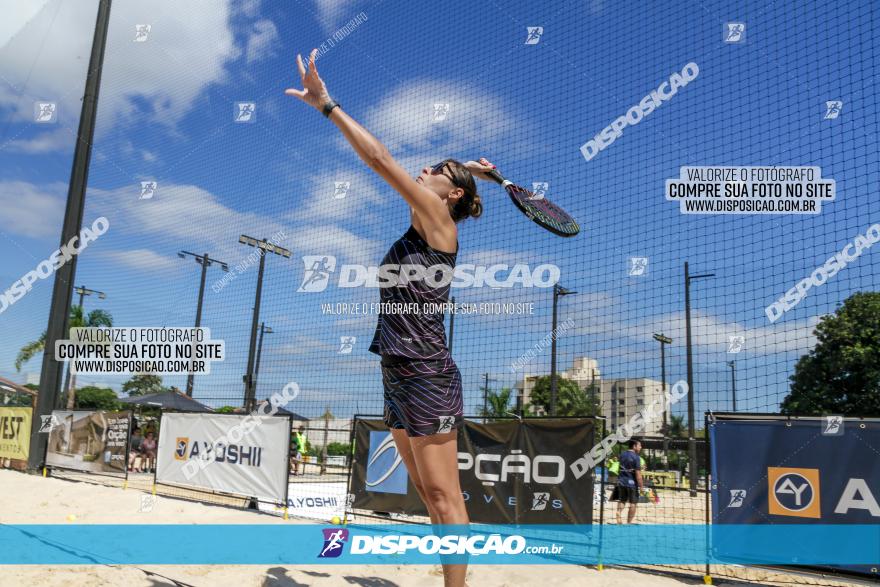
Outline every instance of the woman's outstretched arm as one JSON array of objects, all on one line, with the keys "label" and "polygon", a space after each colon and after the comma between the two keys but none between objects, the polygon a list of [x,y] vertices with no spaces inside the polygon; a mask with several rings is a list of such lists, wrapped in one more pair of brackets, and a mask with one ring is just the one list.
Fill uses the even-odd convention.
[{"label": "woman's outstretched arm", "polygon": [[[440,241],[450,241],[453,247],[455,242],[455,226],[443,201],[432,192],[413,180],[403,167],[399,165],[385,146],[360,124],[339,107],[334,107],[331,112],[329,118],[339,129],[361,159],[403,197],[422,219],[428,220],[430,226],[425,229]],[[315,61],[317,49],[311,52],[308,72],[299,54],[297,58],[297,63],[304,90],[292,88],[285,90],[285,94],[295,96],[321,112],[331,100],[325,84],[317,72]]]}]

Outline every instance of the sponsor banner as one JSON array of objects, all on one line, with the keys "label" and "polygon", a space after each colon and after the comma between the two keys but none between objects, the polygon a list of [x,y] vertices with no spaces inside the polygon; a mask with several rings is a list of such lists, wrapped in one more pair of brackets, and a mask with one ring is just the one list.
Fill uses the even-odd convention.
[{"label": "sponsor banner", "polygon": [[46,466],[93,472],[126,474],[131,412],[80,411],[54,410],[52,414],[46,456]]},{"label": "sponsor banner", "polygon": [[[467,421],[458,434],[460,480],[470,518],[473,522],[536,524],[589,524],[592,520],[593,475],[574,464],[595,444],[594,421],[588,418],[556,419],[535,419],[522,421],[508,420],[484,424]],[[353,464],[351,488],[354,508],[417,515],[428,514],[411,482],[390,433],[381,420],[358,420],[355,425],[355,460]]]},{"label": "sponsor banner", "polygon": [[32,411],[32,407],[0,407],[0,458],[9,459],[27,460],[29,451]]},{"label": "sponsor banner", "polygon": [[645,485],[660,488],[675,488],[679,486],[680,472],[676,471],[642,471],[642,475]]},{"label": "sponsor banner", "polygon": [[[303,518],[320,520],[326,522],[332,520],[333,516],[344,517],[347,491],[347,484],[343,482],[318,483],[302,482],[296,482],[288,484],[287,507],[287,515]],[[258,510],[283,516],[285,508],[282,504],[259,500]]]},{"label": "sponsor banner", "polygon": [[[221,414],[185,413],[166,413],[162,415],[158,447],[156,480],[160,483],[168,483],[265,499],[271,502],[284,503],[287,491],[290,421],[286,417]],[[244,431],[245,418],[252,424]]]},{"label": "sponsor banner", "polygon": [[[294,565],[433,564],[444,563],[540,565],[563,564],[595,565],[600,564],[740,564],[742,559],[713,555],[704,524],[613,525],[601,527],[585,525],[500,525],[440,526],[405,524],[344,525],[316,524],[197,524],[179,525],[145,524],[131,525],[79,524],[21,525],[0,524],[0,564],[95,564],[96,560],[116,564],[161,564],[192,565],[223,564]],[[723,525],[714,528],[713,543],[751,542],[762,553],[759,564],[790,564],[794,555],[804,564],[848,564],[871,557],[880,547],[874,525]],[[671,545],[659,550],[655,545]]]},{"label": "sponsor banner", "polygon": [[[874,535],[880,541],[880,452],[880,421],[832,416],[824,418],[793,418],[718,419],[709,425],[712,456],[712,503],[713,531],[725,524],[786,525],[864,525],[873,529]],[[728,545],[725,554],[760,560],[763,555],[759,548],[745,542]],[[843,570],[869,573],[880,564],[880,548],[871,558],[861,560],[862,566],[848,566]],[[807,556],[801,557],[794,550],[800,564],[809,564]]]}]

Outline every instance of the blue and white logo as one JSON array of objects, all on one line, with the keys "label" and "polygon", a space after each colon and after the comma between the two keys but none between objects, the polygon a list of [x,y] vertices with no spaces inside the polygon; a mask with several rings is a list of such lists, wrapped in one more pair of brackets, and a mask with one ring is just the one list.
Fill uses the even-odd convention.
[{"label": "blue and white logo", "polygon": [[347,541],[349,537],[349,531],[345,529],[332,528],[334,529],[323,529],[322,531],[324,540],[322,549],[317,558],[337,558],[342,554],[344,545]]},{"label": "blue and white logo", "polygon": [[741,489],[730,489],[730,501],[727,507],[730,508],[737,508],[742,507],[747,494],[747,490]]},{"label": "blue and white logo", "polygon": [[724,42],[728,44],[740,44],[745,42],[745,33],[746,25],[742,22],[725,22]]},{"label": "blue and white logo", "polygon": [[366,469],[366,490],[379,493],[392,493],[406,495],[408,477],[406,469],[398,452],[392,434],[387,431],[370,431],[368,458]]}]

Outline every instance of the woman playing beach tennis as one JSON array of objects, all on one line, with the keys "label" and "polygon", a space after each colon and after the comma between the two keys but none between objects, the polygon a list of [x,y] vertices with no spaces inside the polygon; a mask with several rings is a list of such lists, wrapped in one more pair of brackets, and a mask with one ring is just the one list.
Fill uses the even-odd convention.
[{"label": "woman playing beach tennis", "polygon": [[[428,510],[433,524],[463,525],[469,522],[459,482],[457,451],[457,430],[462,424],[462,398],[461,375],[448,350],[445,334],[442,305],[448,301],[450,279],[458,252],[457,223],[469,217],[479,217],[483,209],[473,177],[490,180],[486,174],[495,168],[485,159],[463,163],[449,158],[424,169],[413,179],[381,143],[331,99],[315,65],[316,48],[311,54],[307,71],[299,54],[296,60],[304,89],[286,89],[285,93],[296,97],[322,112],[338,127],[361,159],[403,197],[410,208],[411,226],[391,247],[381,265],[400,268],[400,275],[392,287],[380,287],[382,307],[370,351],[380,355],[384,389],[385,418],[412,482]],[[444,582],[448,587],[465,585],[466,564],[444,565]]]}]

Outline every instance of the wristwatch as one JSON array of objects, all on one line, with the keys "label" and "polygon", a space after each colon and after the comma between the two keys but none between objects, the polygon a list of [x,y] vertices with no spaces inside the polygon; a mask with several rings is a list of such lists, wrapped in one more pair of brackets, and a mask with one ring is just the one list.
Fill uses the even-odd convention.
[{"label": "wristwatch", "polygon": [[329,116],[332,110],[341,105],[331,98],[324,106],[322,112],[324,116],[329,118]]}]

